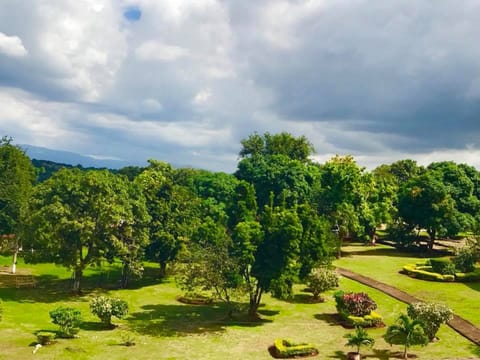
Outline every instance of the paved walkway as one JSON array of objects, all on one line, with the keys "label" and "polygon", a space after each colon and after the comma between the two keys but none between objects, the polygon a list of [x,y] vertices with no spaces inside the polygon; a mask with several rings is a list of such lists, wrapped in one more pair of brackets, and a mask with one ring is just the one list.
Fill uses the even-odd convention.
[{"label": "paved walkway", "polygon": [[[348,278],[381,291],[390,296],[396,299],[408,304],[423,301],[412,296],[405,292],[387,284],[380,282],[368,277],[358,274],[346,269],[341,268],[337,268],[340,274]],[[449,326],[463,336],[478,345],[480,345],[480,329],[468,321],[455,314],[452,320],[448,322]]]}]

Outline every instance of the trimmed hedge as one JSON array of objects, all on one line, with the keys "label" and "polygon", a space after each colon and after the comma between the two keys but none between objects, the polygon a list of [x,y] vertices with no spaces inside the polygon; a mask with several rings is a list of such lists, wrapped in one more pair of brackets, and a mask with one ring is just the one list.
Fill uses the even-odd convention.
[{"label": "trimmed hedge", "polygon": [[274,343],[277,357],[286,358],[298,356],[303,356],[318,355],[318,349],[311,344],[305,343],[296,344],[292,341],[288,339],[276,339]]},{"label": "trimmed hedge", "polygon": [[461,282],[469,282],[480,281],[480,269],[476,268],[473,272],[463,273],[460,272],[456,273],[455,274],[456,281]]},{"label": "trimmed hedge", "polygon": [[418,269],[417,265],[413,264],[408,264],[403,267],[403,271],[408,275],[412,277],[430,281],[449,282],[455,281],[455,275],[444,275],[434,272],[423,270]]},{"label": "trimmed hedge", "polygon": [[383,320],[382,316],[377,313],[373,311],[370,314],[363,317],[359,317],[350,315],[346,319],[349,324],[355,327],[359,326],[362,327],[373,327],[383,325]]}]

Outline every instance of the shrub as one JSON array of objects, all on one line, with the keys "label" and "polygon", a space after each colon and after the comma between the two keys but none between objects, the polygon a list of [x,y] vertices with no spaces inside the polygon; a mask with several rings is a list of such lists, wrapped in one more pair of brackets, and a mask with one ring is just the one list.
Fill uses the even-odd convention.
[{"label": "shrub", "polygon": [[431,258],[430,261],[431,266],[434,273],[442,274],[442,275],[446,274],[453,275],[455,274],[455,265],[453,264],[449,258]]},{"label": "shrub", "polygon": [[2,320],[3,312],[3,308],[1,300],[0,301],[0,321]]},{"label": "shrub", "polygon": [[383,320],[382,316],[377,313],[373,311],[368,315],[363,316],[365,317],[361,317],[350,315],[348,315],[346,319],[350,325],[354,326],[355,327],[359,326],[364,327],[373,327],[378,326],[383,324]]},{"label": "shrub", "polygon": [[318,349],[311,344],[305,343],[295,344],[293,341],[285,339],[276,339],[274,343],[275,350],[278,357],[284,358],[310,355],[314,354],[318,354]]},{"label": "shrub", "polygon": [[378,307],[376,304],[366,293],[361,292],[359,293],[347,293],[343,294],[343,298],[342,298],[345,308],[351,316],[352,315],[362,317],[369,314]]},{"label": "shrub", "polygon": [[[412,277],[430,281],[437,281],[446,282],[455,280],[455,275],[447,275],[449,274],[443,275],[438,273],[425,270],[421,270],[417,265],[412,264],[408,264],[403,267],[403,272]],[[423,265],[419,267],[424,267]]]},{"label": "shrub", "polygon": [[116,317],[120,319],[128,314],[128,306],[127,302],[121,299],[115,298],[111,298],[100,296],[92,299],[90,303],[90,307],[92,314],[100,318],[103,324],[109,327],[113,326],[112,325],[111,320],[112,316]]},{"label": "shrub", "polygon": [[320,299],[320,293],[330,290],[338,286],[339,282],[339,278],[337,274],[334,270],[324,267],[322,268],[314,269],[310,274],[307,279],[307,284],[315,299]]},{"label": "shrub", "polygon": [[466,273],[474,271],[476,260],[477,262],[477,257],[476,253],[472,247],[463,247],[457,250],[456,255],[453,260],[456,268],[459,272]]},{"label": "shrub", "polygon": [[46,345],[51,344],[56,335],[54,332],[46,331],[41,331],[36,334],[37,338],[37,342],[42,345]]},{"label": "shrub", "polygon": [[80,310],[74,308],[66,307],[59,307],[54,310],[49,312],[52,322],[60,327],[59,336],[65,338],[72,338],[78,333],[80,324],[82,322]]},{"label": "shrub", "polygon": [[407,309],[408,316],[415,320],[418,320],[422,322],[422,327],[425,333],[428,337],[430,341],[434,340],[435,336],[439,329],[441,324],[445,323],[452,319],[453,315],[453,311],[445,305],[436,303],[424,303],[420,302],[418,303],[410,304]]}]

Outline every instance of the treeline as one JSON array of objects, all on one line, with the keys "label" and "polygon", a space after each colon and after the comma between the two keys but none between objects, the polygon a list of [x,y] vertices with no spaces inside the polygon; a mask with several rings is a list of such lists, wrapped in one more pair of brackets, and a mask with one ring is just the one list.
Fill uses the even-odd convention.
[{"label": "treeline", "polygon": [[115,171],[72,168],[50,169],[48,178],[38,183],[38,173],[25,153],[7,138],[0,141],[0,233],[3,237],[3,247],[15,252],[22,244],[26,261],[51,261],[70,268],[74,273],[74,290],[80,290],[83,270],[104,260],[122,262],[122,286],[127,286],[129,279],[142,274],[142,261],[149,260],[159,263],[159,273],[162,277],[170,264],[177,263],[181,273],[180,281],[188,291],[198,287],[211,290],[228,303],[234,292],[241,288],[249,295],[251,315],[256,314],[263,293],[270,291],[277,297],[289,297],[293,281],[304,279],[314,268],[327,263],[331,257],[339,254],[342,239],[348,238],[372,241],[380,224],[385,224],[400,246],[411,246],[419,229],[426,229],[430,235],[429,248],[437,237],[454,236],[460,232],[474,231],[480,222],[480,173],[473,167],[452,162],[433,163],[426,167],[418,166],[414,160],[402,160],[389,165],[382,165],[370,172],[358,166],[352,156],[336,156],[322,165],[312,161],[313,147],[306,137],[295,137],[288,133],[262,135],[255,133],[241,141],[240,159],[235,174],[229,174],[186,168],[175,169],[167,163],[151,160],[146,168],[129,167]]}]

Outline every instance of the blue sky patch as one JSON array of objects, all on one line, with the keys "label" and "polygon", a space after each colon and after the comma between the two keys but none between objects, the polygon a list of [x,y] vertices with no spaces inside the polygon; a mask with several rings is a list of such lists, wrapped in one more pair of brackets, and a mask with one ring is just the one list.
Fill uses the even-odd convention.
[{"label": "blue sky patch", "polygon": [[126,9],[123,14],[126,19],[132,22],[139,21],[141,17],[142,13],[139,7],[130,7]]}]

